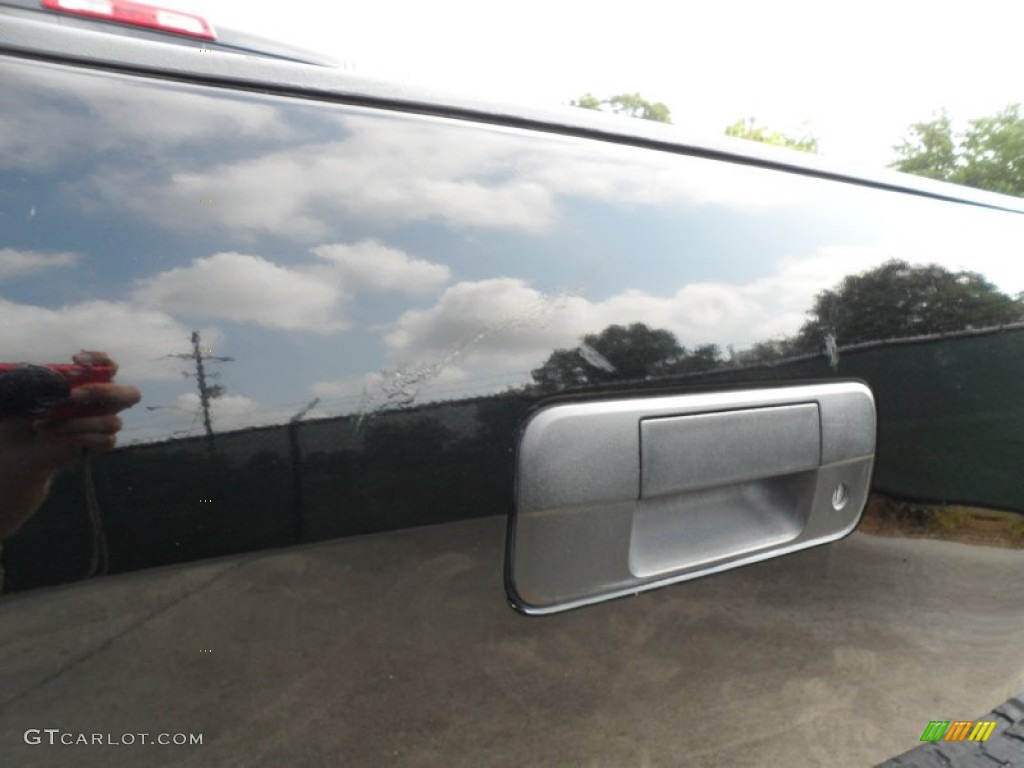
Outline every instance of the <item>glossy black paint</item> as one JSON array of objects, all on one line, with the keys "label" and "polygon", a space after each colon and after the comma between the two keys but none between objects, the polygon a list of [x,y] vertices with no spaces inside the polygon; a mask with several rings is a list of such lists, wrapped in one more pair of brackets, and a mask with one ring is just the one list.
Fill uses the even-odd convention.
[{"label": "glossy black paint", "polygon": [[[281,545],[507,512],[515,431],[527,407],[567,386],[601,391],[857,377],[876,392],[880,416],[877,488],[901,496],[1024,509],[1024,500],[1004,469],[1021,458],[1006,440],[993,440],[969,462],[959,460],[962,442],[984,433],[989,412],[1005,427],[1024,418],[1013,393],[982,361],[1015,364],[1018,334],[1013,330],[844,347],[760,362],[746,350],[795,330],[813,297],[841,278],[895,257],[985,271],[1000,287],[1015,291],[1022,220],[1016,215],[680,155],[506,129],[95,73],[6,59],[5,115],[11,115],[0,195],[5,213],[7,358],[59,360],[79,347],[106,348],[121,362],[121,379],[141,385],[145,403],[127,414],[122,450],[95,463],[113,572]],[[45,509],[7,546],[8,590],[74,579],[86,557],[79,477],[62,476]],[[609,370],[573,348],[584,334],[637,323],[670,332],[699,357],[661,369]],[[201,405],[189,352],[197,350],[223,394],[211,400],[211,434],[199,437]],[[575,362],[572,381],[539,379],[546,356],[559,348]],[[978,472],[991,470],[996,481],[977,485]]]},{"label": "glossy black paint", "polygon": [[[115,577],[34,590],[83,577],[91,540],[79,473],[62,473],[45,507],[3,546],[8,588],[2,606],[0,733],[7,759],[20,764],[205,764],[728,765],[870,764],[911,746],[930,717],[973,716],[1019,689],[1019,551],[857,534],[831,546],[560,617],[526,620],[503,605],[501,524],[513,494],[512,449],[525,413],[549,399],[859,378],[872,385],[880,414],[876,488],[895,495],[1020,509],[1020,327],[943,327],[944,336],[820,341],[780,360],[746,353],[798,331],[817,292],[893,258],[979,272],[1009,297],[1019,293],[1020,202],[916,180],[842,172],[823,161],[733,145],[694,142],[665,128],[475,105],[265,62],[203,59],[134,42],[14,33],[2,27],[0,70],[0,316],[7,359],[57,363],[82,347],[107,349],[123,366],[118,379],[141,386],[144,402],[125,414],[122,448],[92,465]],[[203,747],[160,751],[25,746],[24,729],[49,725],[80,731],[205,730]],[[203,357],[211,401],[211,433],[206,434],[194,356]],[[670,331],[687,354],[643,358]],[[582,339],[619,327],[600,350]]]}]

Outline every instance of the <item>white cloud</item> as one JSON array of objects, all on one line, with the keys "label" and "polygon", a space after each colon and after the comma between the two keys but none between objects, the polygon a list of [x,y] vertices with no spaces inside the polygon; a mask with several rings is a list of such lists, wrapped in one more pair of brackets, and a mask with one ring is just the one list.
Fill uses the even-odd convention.
[{"label": "white cloud", "polygon": [[134,166],[108,167],[98,170],[83,186],[83,205],[113,205],[144,217],[161,227],[175,232],[198,232],[225,229],[238,237],[250,239],[255,235],[272,235],[304,239],[324,238],[329,231],[324,221],[310,214],[314,180],[305,164],[279,155],[270,154],[239,163],[215,165],[199,171],[177,170],[154,178],[154,169],[144,170]]},{"label": "white cloud", "polygon": [[350,118],[340,122],[349,133],[345,140],[302,145],[197,170],[181,170],[157,181],[130,168],[99,171],[89,184],[98,198],[143,215],[159,225],[173,230],[223,228],[238,236],[249,237],[266,234],[308,240],[326,237],[340,214],[374,219],[385,224],[438,219],[450,226],[542,231],[556,218],[552,194],[534,180],[515,178],[513,156],[521,151],[518,142],[498,143],[491,133],[467,129],[456,137],[451,129],[424,121],[411,125],[383,119]]},{"label": "white cloud", "polygon": [[889,250],[897,257],[912,263],[937,263],[953,271],[964,270],[978,272],[996,284],[999,289],[1011,295],[1024,291],[1024,260],[1020,256],[1020,245],[1024,237],[1024,218],[975,206],[947,204],[939,214],[933,201],[925,199],[905,199],[901,204],[899,225],[889,236]]},{"label": "white cloud", "polygon": [[492,364],[504,369],[533,363],[539,349],[552,350],[552,343],[573,343],[581,324],[577,315],[584,300],[572,297],[546,296],[517,278],[496,278],[487,280],[457,283],[444,291],[434,306],[425,310],[411,310],[404,313],[383,339],[400,361],[466,360],[482,365]]},{"label": "white cloud", "polygon": [[618,208],[637,206],[673,206],[714,205],[753,211],[785,208],[793,205],[806,196],[809,186],[807,180],[796,175],[772,172],[737,164],[607,144],[598,153],[594,144],[580,139],[563,139],[560,146],[543,148],[521,161],[523,177],[563,195],[572,195],[609,202]]},{"label": "white cloud", "polygon": [[[81,69],[75,73],[73,84],[66,72],[47,68],[18,66],[16,75],[0,92],[0,166],[44,171],[56,167],[70,157],[79,157],[107,151],[123,156],[126,151],[158,154],[175,147],[219,141],[222,136],[270,138],[287,138],[291,132],[280,110],[273,106],[207,95],[168,83],[156,88],[152,81],[140,82],[125,78],[114,81],[110,75],[93,75]],[[88,113],[88,119],[67,120],[69,112]]]},{"label": "white cloud", "polygon": [[343,330],[348,325],[337,316],[344,297],[340,287],[324,281],[315,275],[280,266],[260,257],[232,252],[197,259],[189,266],[169,270],[139,282],[132,297],[136,302],[168,311],[247,322],[271,328],[320,332]]},{"label": "white cloud", "polygon": [[356,402],[366,396],[368,392],[379,388],[384,380],[383,374],[376,372],[328,381],[315,382],[310,388],[311,393],[317,397]]},{"label": "white cloud", "polygon": [[427,382],[435,384],[449,384],[463,381],[466,377],[466,373],[456,366],[447,366],[434,370],[403,368],[397,368],[334,380],[314,383],[310,391],[316,396],[326,398],[360,398],[371,395],[377,391],[400,388],[410,381],[419,386]]},{"label": "white cloud", "polygon": [[[211,415],[226,419],[236,419],[240,417],[251,416],[261,412],[261,406],[256,400],[241,395],[226,394],[210,400]],[[197,411],[200,407],[200,399],[198,393],[191,392],[180,394],[176,400],[176,407],[190,411]]]},{"label": "white cloud", "polygon": [[848,275],[861,273],[899,255],[885,248],[867,248],[827,246],[819,249],[812,255],[803,257],[787,256],[779,261],[776,273],[736,288],[757,306],[757,311],[749,328],[732,342],[741,346],[794,333],[806,319],[806,311],[811,308],[818,292],[832,288]]},{"label": "white cloud", "polygon": [[540,364],[556,348],[573,348],[585,334],[599,332],[611,324],[641,323],[672,331],[684,346],[712,343],[741,347],[798,331],[817,292],[838,282],[845,275],[873,267],[890,257],[879,249],[825,248],[809,257],[782,259],[774,275],[740,284],[717,282],[689,283],[664,296],[631,289],[596,302],[579,295],[546,295],[519,279],[505,278],[457,283],[443,292],[433,307],[405,312],[383,338],[395,359],[406,361],[456,360],[474,373],[528,370]]},{"label": "white cloud", "polygon": [[393,292],[415,295],[430,293],[449,280],[451,275],[450,269],[446,266],[410,257],[401,250],[383,245],[372,239],[354,244],[328,244],[315,247],[310,250],[334,267],[347,289],[356,292]]},{"label": "white cloud", "polygon": [[[268,407],[253,398],[237,394],[227,393],[209,401],[210,418],[215,434],[252,427],[281,424],[286,423],[297,412],[296,408]],[[179,394],[174,404],[179,414],[174,418],[186,428],[189,424],[189,417],[181,411],[192,413],[192,434],[202,434],[203,426],[198,417],[201,412],[201,405],[199,395],[193,392]],[[306,413],[307,418],[325,415],[321,412],[314,410]]]},{"label": "white cloud", "polygon": [[189,266],[174,268],[137,282],[132,297],[137,304],[170,312],[218,318],[276,329],[327,333],[345,330],[350,326],[343,313],[350,302],[360,295],[387,292],[421,295],[433,291],[451,277],[449,267],[413,257],[371,239],[354,244],[332,243],[311,248],[318,260],[284,267],[260,256],[234,252],[224,252],[196,259]]},{"label": "white cloud", "polygon": [[[331,413],[369,412],[374,410],[456,397],[461,393],[480,394],[479,377],[471,378],[467,372],[458,366],[449,364],[445,359],[432,365],[401,366],[331,381],[316,382],[311,388],[312,394],[325,400],[321,407]],[[501,388],[495,384],[494,389]]]},{"label": "white cloud", "polygon": [[[129,381],[166,379],[179,377],[180,362],[162,356],[187,351],[191,331],[164,312],[136,307],[123,303],[103,301],[84,302],[55,309],[16,303],[0,299],[0,325],[5,333],[4,360],[42,363],[71,362],[70,357],[81,349],[99,349],[108,352],[120,365],[119,379]],[[204,342],[212,344],[219,343],[222,337],[213,329],[203,331]]]},{"label": "white cloud", "polygon": [[352,214],[387,220],[408,221],[438,219],[455,228],[514,229],[543,232],[554,220],[556,213],[551,193],[531,179],[515,174],[515,164],[529,144],[513,135],[446,121],[423,119],[412,121],[348,115],[339,121],[348,138],[328,146],[312,148],[321,175],[313,179],[314,187],[329,184],[341,197],[331,201]]},{"label": "white cloud", "polygon": [[79,254],[68,252],[58,252],[48,253],[32,251],[22,251],[3,247],[0,251],[0,279],[35,273],[56,268],[72,266],[79,260]]},{"label": "white cloud", "polygon": [[436,219],[452,229],[470,228],[545,232],[559,219],[558,200],[568,197],[595,199],[617,207],[721,205],[751,210],[774,209],[793,204],[808,189],[805,179],[736,165],[611,144],[554,136],[527,138],[513,132],[419,119],[413,122],[350,115],[336,120],[344,140],[300,145],[210,167],[177,171],[156,182],[133,169],[113,168],[100,171],[91,182],[97,197],[145,216],[162,226],[176,230],[217,227],[246,238],[267,234],[305,240],[327,237],[336,227],[338,215],[358,217],[385,226]]}]

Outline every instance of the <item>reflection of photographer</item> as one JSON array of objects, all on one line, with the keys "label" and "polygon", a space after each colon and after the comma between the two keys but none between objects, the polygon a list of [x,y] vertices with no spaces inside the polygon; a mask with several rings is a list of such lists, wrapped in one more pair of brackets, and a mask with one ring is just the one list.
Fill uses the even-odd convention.
[{"label": "reflection of photographer", "polygon": [[[136,404],[141,398],[138,388],[110,383],[89,383],[74,387],[59,404],[47,403],[53,409],[26,407],[25,386],[20,383],[8,393],[8,403],[0,396],[0,455],[0,540],[11,535],[35,512],[45,499],[54,474],[59,470],[80,460],[83,456],[108,452],[115,446],[117,433],[123,424],[116,413]],[[111,376],[118,367],[104,352],[83,352],[72,357],[78,366],[111,366]],[[12,408],[11,399],[19,401]],[[45,395],[39,400],[45,403]]]}]

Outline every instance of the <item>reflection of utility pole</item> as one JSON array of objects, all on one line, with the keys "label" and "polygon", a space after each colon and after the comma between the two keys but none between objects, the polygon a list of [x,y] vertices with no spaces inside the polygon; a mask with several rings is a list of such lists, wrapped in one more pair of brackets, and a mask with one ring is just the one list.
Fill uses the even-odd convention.
[{"label": "reflection of utility pole", "polygon": [[220,385],[208,385],[204,364],[204,360],[213,360],[225,362],[233,361],[232,357],[222,357],[210,355],[204,355],[204,351],[200,345],[200,331],[193,331],[191,337],[193,352],[185,354],[173,354],[167,356],[182,359],[194,359],[196,366],[196,374],[205,430],[209,442],[212,448],[213,433],[209,410],[211,400],[223,394],[225,388]]},{"label": "reflection of utility pole", "polygon": [[289,420],[291,424],[295,424],[302,420],[307,413],[319,404],[321,398],[317,397],[312,400]]},{"label": "reflection of utility pole", "polygon": [[292,477],[292,517],[293,539],[294,543],[300,543],[304,536],[304,507],[302,465],[301,451],[298,433],[299,424],[306,414],[320,402],[320,398],[315,398],[289,420],[287,431],[289,441]]},{"label": "reflection of utility pole", "polygon": [[203,364],[203,358],[200,347],[200,335],[198,331],[193,331],[191,338],[193,346],[193,356],[196,362],[197,370],[197,379],[198,383],[205,430],[208,437],[212,440],[213,434],[209,413],[209,403],[210,397],[206,382],[205,370]]}]

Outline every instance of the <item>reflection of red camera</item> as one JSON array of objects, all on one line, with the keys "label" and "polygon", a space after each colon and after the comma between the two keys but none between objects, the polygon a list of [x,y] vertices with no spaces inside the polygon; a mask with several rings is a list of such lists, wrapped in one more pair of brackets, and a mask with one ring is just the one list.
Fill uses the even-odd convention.
[{"label": "reflection of red camera", "polygon": [[103,412],[103,408],[68,403],[71,390],[84,385],[110,382],[113,377],[113,367],[108,365],[87,366],[71,364],[48,364],[44,365],[0,363],[0,417],[23,416],[44,416],[51,419],[61,420]]}]

